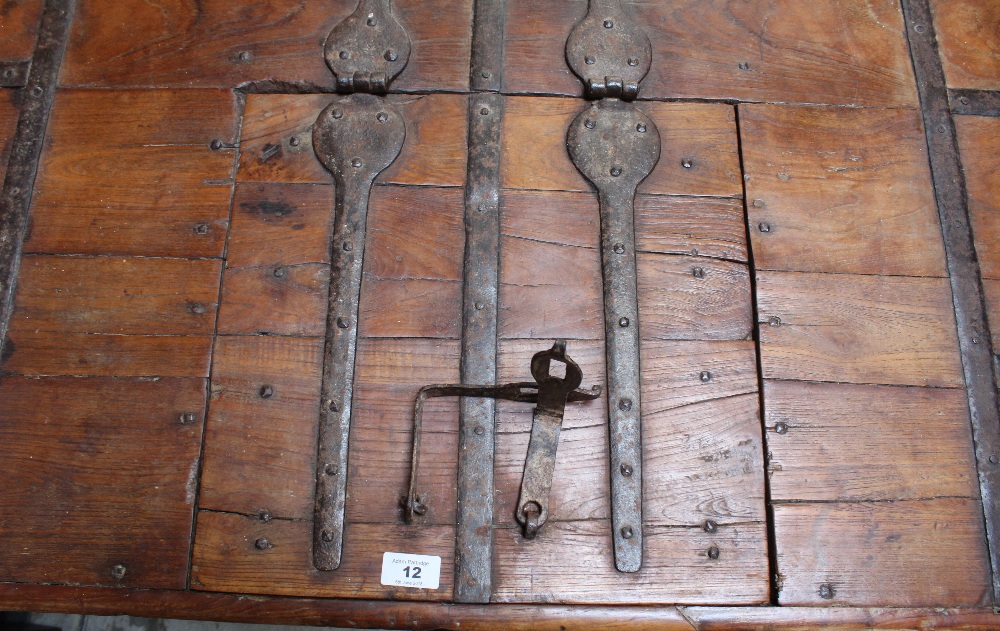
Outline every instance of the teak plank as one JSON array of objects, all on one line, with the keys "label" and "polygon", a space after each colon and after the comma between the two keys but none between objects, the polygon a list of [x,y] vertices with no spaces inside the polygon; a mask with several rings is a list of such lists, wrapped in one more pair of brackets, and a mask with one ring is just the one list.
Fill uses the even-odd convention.
[{"label": "teak plank", "polygon": [[[917,95],[898,1],[876,4],[854,0],[824,0],[807,4],[794,0],[750,0],[742,2],[723,0],[683,0],[668,3],[641,1],[626,4],[626,9],[648,34],[653,46],[651,71],[641,84],[642,98],[685,98],[750,101],[821,103],[886,107],[917,107]],[[510,0],[505,42],[505,91],[518,93],[582,95],[582,86],[564,62],[566,34],[587,11],[587,3],[582,0]]]},{"label": "teak plank", "polygon": [[199,508],[249,514],[266,511],[276,517],[307,519],[312,514],[314,487],[316,443],[323,340],[318,338],[242,337],[218,336],[214,350],[210,404],[206,429]]},{"label": "teak plank", "polygon": [[309,336],[319,336],[325,333],[330,268],[328,264],[314,263],[286,265],[277,262],[272,265],[226,268],[219,314],[219,334],[255,334]]},{"label": "teak plank", "polygon": [[1000,23],[1000,6],[990,0],[929,0],[934,17],[936,35],[946,80],[949,87],[988,90],[1000,90],[1000,35],[996,26]]},{"label": "teak plank", "polygon": [[964,386],[948,279],[769,272],[758,272],[757,293],[760,325],[760,347],[763,378],[774,379],[947,387],[960,388]]},{"label": "teak plank", "polygon": [[329,244],[334,218],[334,187],[329,185],[299,184],[266,184],[246,183],[235,186],[232,223],[227,248],[227,268],[264,267],[271,265],[298,265],[308,263],[329,263]]},{"label": "teak plank", "polygon": [[[768,578],[765,525],[757,523],[721,526],[711,535],[699,527],[646,527],[644,534],[644,561],[642,569],[634,574],[616,571],[612,556],[609,520],[548,523],[534,541],[525,541],[517,529],[497,529],[494,543],[494,602],[598,603],[643,604],[668,603],[700,603],[759,604],[768,599]],[[709,558],[709,548],[718,548],[718,559]]]},{"label": "teak plank", "polygon": [[[742,192],[734,110],[730,105],[716,104],[641,102],[637,105],[656,123],[661,139],[661,156],[653,172],[639,187],[639,191],[652,194],[740,196]],[[589,105],[578,99],[508,97],[505,104],[501,167],[501,181],[504,188],[573,191],[590,191],[591,187],[573,165],[566,150],[566,130],[573,119]],[[689,169],[681,163],[687,158],[693,162]]]},{"label": "teak plank", "polygon": [[981,606],[989,602],[989,569],[984,533],[982,506],[978,501],[966,499],[938,499],[890,503],[816,504],[775,505],[774,510],[775,530],[780,588],[779,603],[783,605],[820,606],[834,605],[912,607]]},{"label": "teak plank", "polygon": [[106,376],[208,377],[212,343],[212,339],[209,335],[189,336],[109,335],[103,334],[36,332],[31,330],[15,330],[9,334],[4,346],[4,355],[0,368],[3,373],[27,375]]},{"label": "teak plank", "polygon": [[772,500],[837,501],[922,499],[942,496],[978,498],[979,493],[967,401],[963,390],[954,389],[872,386],[765,381],[764,396],[771,496]]},{"label": "teak plank", "polygon": [[956,115],[955,120],[968,194],[969,212],[972,223],[978,259],[983,278],[1000,279],[1000,171],[996,167],[996,157],[1000,149],[1000,119]]},{"label": "teak plank", "polygon": [[[256,517],[199,511],[192,567],[192,588],[201,590],[256,594],[334,598],[368,598],[437,601],[450,600],[452,592],[454,558],[454,526],[417,526],[370,524],[346,524],[341,567],[333,571],[319,571],[314,568],[312,558],[312,521],[291,521],[275,519],[266,522]],[[437,590],[384,586],[380,582],[383,552],[395,552],[441,556],[440,584]]]},{"label": "teak plank", "polygon": [[[90,584],[183,590],[186,582],[206,391],[204,379],[21,378],[0,378],[0,439],[5,447],[6,479],[0,490],[0,504],[7,507],[0,521],[0,534],[8,547],[0,559],[2,581]],[[116,565],[125,567],[125,575],[118,580],[113,574]],[[194,421],[182,422],[185,413],[192,413]]]},{"label": "teak plank", "polygon": [[[248,95],[245,112],[238,180],[244,182],[328,183],[333,179],[317,159],[312,146],[312,127],[322,110],[339,97],[324,94],[300,95]],[[466,168],[466,137],[467,97],[462,95],[429,94],[420,96],[396,95],[387,98],[398,109],[406,124],[406,138],[399,157],[379,177],[379,182],[420,185],[459,186],[464,184]]]},{"label": "teak plank", "polygon": [[[97,0],[86,0],[79,5],[60,80],[65,85],[112,87],[123,86],[234,87],[248,83],[274,89],[333,89],[335,78],[324,62],[322,45],[332,28],[355,9],[354,0],[337,0],[327,3],[303,3],[296,0],[268,0],[248,5],[215,0],[171,0],[153,5],[139,0],[125,0],[109,6]],[[448,0],[401,0],[393,4],[393,12],[410,36],[412,48],[407,68],[392,85],[396,90],[468,90],[472,10],[471,0],[456,3]]]},{"label": "teak plank", "polygon": [[221,257],[226,237],[232,189],[234,158],[232,150],[213,150],[209,144],[214,140],[229,144],[235,141],[237,122],[237,100],[233,92],[220,90],[61,90],[55,99],[32,205],[31,228],[24,247],[29,252],[197,257]]},{"label": "teak plank", "polygon": [[221,262],[216,260],[185,260],[136,258],[76,257],[26,255],[22,260],[15,311],[11,323],[11,332],[24,331],[63,333],[101,333],[135,335],[210,335],[214,330]]},{"label": "teak plank", "polygon": [[[740,261],[747,261],[746,230],[742,201],[735,199],[691,196],[687,197],[639,194],[636,200],[635,209],[637,247],[639,251],[669,254],[684,254]],[[599,242],[600,221],[598,200],[595,194],[553,191],[505,190],[501,194],[501,219],[504,234],[525,239],[585,247],[596,247]]]},{"label": "teak plank", "polygon": [[750,229],[756,269],[920,276],[947,276],[943,246],[928,162],[925,139],[919,111],[749,104],[740,106],[740,128],[746,180]]},{"label": "teak plank", "polygon": [[43,4],[43,0],[20,0],[16,2],[9,2],[4,6],[0,26],[0,60],[29,60],[32,56],[36,42]]}]

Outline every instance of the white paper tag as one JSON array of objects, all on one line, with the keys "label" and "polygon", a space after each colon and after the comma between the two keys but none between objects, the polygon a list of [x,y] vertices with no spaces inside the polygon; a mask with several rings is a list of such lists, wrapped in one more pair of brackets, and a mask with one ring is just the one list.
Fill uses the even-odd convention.
[{"label": "white paper tag", "polygon": [[409,587],[424,589],[438,589],[441,566],[441,557],[390,552],[385,552],[383,556],[381,579],[381,585],[387,585]]}]

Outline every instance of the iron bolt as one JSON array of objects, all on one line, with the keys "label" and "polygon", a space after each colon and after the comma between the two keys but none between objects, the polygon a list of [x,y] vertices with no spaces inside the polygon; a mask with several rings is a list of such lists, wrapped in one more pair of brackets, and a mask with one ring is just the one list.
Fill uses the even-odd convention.
[{"label": "iron bolt", "polygon": [[707,551],[709,559],[716,560],[720,557],[720,549],[716,546],[711,546]]},{"label": "iron bolt", "polygon": [[980,342],[979,338],[973,337],[972,339],[972,343],[975,344],[979,344]]},{"label": "iron bolt", "polygon": [[203,235],[207,234],[209,231],[209,225],[202,223],[194,226],[194,231],[196,234]]},{"label": "iron bolt", "polygon": [[338,404],[334,401],[330,401],[328,405],[328,409],[333,412],[338,412],[339,408]]},{"label": "iron bolt", "polygon": [[960,103],[963,105],[969,105],[970,101],[968,98],[963,96],[959,98]]},{"label": "iron bolt", "polygon": [[713,377],[712,373],[709,371],[702,371],[699,376],[700,380],[705,383],[712,381]]},{"label": "iron bolt", "polygon": [[251,56],[250,52],[248,51],[241,51],[238,55],[238,59],[241,61],[245,62],[250,60]]},{"label": "iron bolt", "polygon": [[706,520],[703,525],[704,531],[708,533],[712,533],[716,532],[718,528],[718,524],[712,520]]},{"label": "iron bolt", "polygon": [[639,133],[644,133],[647,131],[647,127],[644,123],[641,123],[637,124],[636,129]]},{"label": "iron bolt", "polygon": [[786,434],[788,430],[788,425],[784,422],[779,422],[775,424],[774,431],[779,434]]},{"label": "iron bolt", "polygon": [[476,425],[473,430],[475,434],[475,435],[479,436],[484,435],[485,431],[484,427],[480,425]]},{"label": "iron bolt", "polygon": [[262,522],[267,523],[272,519],[272,515],[267,509],[259,511],[259,518]]},{"label": "iron bolt", "polygon": [[122,580],[126,576],[127,570],[126,566],[121,564],[117,564],[112,567],[111,572],[111,576],[117,580]]},{"label": "iron bolt", "polygon": [[485,204],[480,204],[478,207],[479,212],[484,213],[488,211],[489,207]]},{"label": "iron bolt", "polygon": [[621,527],[620,531],[621,537],[627,540],[630,539],[634,536],[634,532],[631,526],[625,526]]},{"label": "iron bolt", "polygon": [[344,242],[342,246],[342,250],[349,252],[353,250],[353,244],[349,242]]},{"label": "iron bolt", "polygon": [[585,62],[587,65],[591,65],[595,64],[595,58],[591,56],[586,56],[585,58]]},{"label": "iron bolt", "polygon": [[42,96],[43,92],[44,92],[43,88],[39,86],[34,86],[36,87],[32,88],[31,93],[33,96],[38,97]]},{"label": "iron bolt", "polygon": [[835,590],[831,583],[824,583],[819,586],[819,595],[821,598],[829,600],[833,598],[835,594]]},{"label": "iron bolt", "polygon": [[282,266],[279,266],[273,269],[273,276],[277,278],[283,278],[286,274],[286,268]]},{"label": "iron bolt", "polygon": [[925,25],[920,24],[916,24],[915,26],[914,24],[914,30],[918,33],[924,33],[926,29]]},{"label": "iron bolt", "polygon": [[196,415],[192,412],[185,412],[180,415],[180,424],[188,424],[193,423],[196,419]]},{"label": "iron bolt", "polygon": [[373,27],[377,26],[377,20],[373,17],[369,17],[367,21],[368,26]]},{"label": "iron bolt", "polygon": [[338,109],[334,109],[332,112],[332,117],[335,119],[341,119],[343,116],[343,111]]},{"label": "iron bolt", "polygon": [[632,400],[628,398],[622,398],[619,402],[618,406],[620,410],[624,411],[628,411],[632,409],[633,404]]},{"label": "iron bolt", "polygon": [[630,320],[626,317],[622,317],[619,321],[619,326],[623,328],[625,328],[629,326],[630,322]]},{"label": "iron bolt", "polygon": [[388,117],[387,113],[383,112],[379,112],[376,116],[376,120],[379,122],[383,122],[387,121]]},{"label": "iron bolt", "polygon": [[605,20],[603,24],[605,28],[609,29],[613,28],[614,24],[611,20]]},{"label": "iron bolt", "polygon": [[683,168],[689,169],[693,167],[693,159],[689,158],[684,158],[681,163]]},{"label": "iron bolt", "polygon": [[631,57],[627,60],[628,65],[633,67],[638,65],[639,63],[639,59]]},{"label": "iron bolt", "polygon": [[480,111],[481,115],[485,116],[490,114],[490,110],[486,107],[482,107]]},{"label": "iron bolt", "polygon": [[622,170],[621,168],[616,166],[611,168],[610,173],[613,177],[617,177],[621,175],[622,174]]},{"label": "iron bolt", "polygon": [[324,542],[332,542],[334,538],[333,532],[329,530],[322,530],[321,537]]},{"label": "iron bolt", "polygon": [[692,271],[693,277],[701,279],[705,277],[705,272],[703,268],[699,267],[695,267]]},{"label": "iron bolt", "polygon": [[484,303],[480,302],[476,302],[475,305],[474,304],[476,310],[481,310],[485,308],[485,307]]},{"label": "iron bolt", "polygon": [[617,243],[613,245],[613,251],[616,253],[620,254],[624,253],[625,249],[625,245],[621,243]]},{"label": "iron bolt", "polygon": [[620,467],[620,471],[623,476],[627,477],[631,477],[633,474],[633,467],[628,464],[622,464]]},{"label": "iron bolt", "polygon": [[332,464],[326,464],[324,468],[324,474],[333,476],[338,474],[338,469],[337,465],[330,463]]},{"label": "iron bolt", "polygon": [[350,58],[350,54],[347,50],[343,50],[339,52],[339,58],[343,60],[346,60]]},{"label": "iron bolt", "polygon": [[221,140],[217,139],[213,139],[210,143],[210,149],[217,151],[223,148],[224,144]]},{"label": "iron bolt", "polygon": [[595,121],[591,119],[587,119],[584,123],[585,127],[589,129],[593,129],[597,126]]},{"label": "iron bolt", "polygon": [[758,228],[761,233],[768,233],[770,232],[771,228],[769,224],[765,222],[761,222],[760,224],[759,222]]},{"label": "iron bolt", "polygon": [[938,125],[937,129],[938,133],[944,134],[947,130],[945,125],[941,124],[942,125]]},{"label": "iron bolt", "polygon": [[398,55],[392,50],[387,50],[382,57],[388,61],[395,61],[398,59]]},{"label": "iron bolt", "polygon": [[363,165],[362,160],[358,158],[354,158],[351,163],[353,167],[358,168],[359,168]]},{"label": "iron bolt", "polygon": [[419,515],[424,515],[427,511],[427,507],[423,503],[418,500],[414,504],[412,509],[414,514]]},{"label": "iron bolt", "polygon": [[274,394],[274,388],[270,385],[262,385],[259,390],[259,396],[264,399],[271,398]]},{"label": "iron bolt", "polygon": [[749,63],[747,62],[739,62],[738,66],[740,70],[748,70],[749,68]]},{"label": "iron bolt", "polygon": [[205,313],[205,307],[200,304],[195,304],[190,307],[190,312],[193,314],[200,315]]},{"label": "iron bolt", "polygon": [[342,329],[347,329],[350,325],[348,320],[342,317],[338,317],[337,320],[337,326]]},{"label": "iron bolt", "polygon": [[264,538],[260,538],[255,541],[255,545],[256,549],[260,550],[264,550],[268,549],[272,547],[268,539]]},{"label": "iron bolt", "polygon": [[298,137],[294,136],[293,136],[289,138],[289,144],[292,146],[299,146],[301,141]]},{"label": "iron bolt", "polygon": [[768,322],[769,326],[776,327],[780,326],[781,324],[781,320],[778,316],[773,316],[769,318]]},{"label": "iron bolt", "polygon": [[487,79],[491,78],[491,73],[487,70],[483,70],[481,73],[482,78]]}]

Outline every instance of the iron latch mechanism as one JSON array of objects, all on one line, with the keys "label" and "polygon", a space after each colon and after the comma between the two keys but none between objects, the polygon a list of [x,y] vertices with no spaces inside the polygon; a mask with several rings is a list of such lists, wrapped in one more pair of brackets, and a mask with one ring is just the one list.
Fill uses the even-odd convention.
[{"label": "iron latch mechanism", "polygon": [[[411,524],[415,518],[427,512],[426,499],[417,490],[423,409],[425,400],[436,397],[479,397],[536,403],[516,517],[523,527],[525,538],[533,539],[548,516],[548,498],[551,487],[557,448],[566,403],[593,400],[600,397],[602,390],[600,386],[594,386],[589,390],[578,389],[582,379],[582,370],[566,353],[566,342],[558,339],[550,350],[538,352],[532,358],[531,371],[536,382],[523,382],[500,385],[475,385],[465,384],[431,385],[421,388],[415,400],[413,436],[409,489],[404,503],[406,523]],[[555,376],[551,370],[552,360],[565,364],[565,377]]]}]

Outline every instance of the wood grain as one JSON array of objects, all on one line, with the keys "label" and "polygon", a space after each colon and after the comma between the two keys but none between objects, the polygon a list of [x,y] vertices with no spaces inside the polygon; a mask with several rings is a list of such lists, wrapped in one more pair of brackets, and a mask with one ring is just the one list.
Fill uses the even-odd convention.
[{"label": "wood grain", "polygon": [[[642,0],[625,6],[650,37],[653,45],[653,65],[640,90],[644,98],[683,98],[752,101],[820,103],[915,108],[918,102],[899,4],[895,1],[875,5],[861,0],[825,0],[806,5],[795,0],[753,0],[735,3],[724,0],[683,0],[666,4]],[[505,43],[505,91],[515,93],[582,95],[582,85],[563,62],[566,35],[587,10],[587,3],[580,0],[510,0]]]},{"label": "wood grain", "polygon": [[978,498],[979,491],[967,403],[963,390],[765,381],[764,394],[771,496],[775,500],[831,501],[846,500],[893,500],[950,497]]},{"label": "wood grain", "polygon": [[[415,526],[364,524],[346,524],[342,564],[337,571],[317,571],[312,564],[312,523],[308,521],[291,521],[275,519],[265,522],[256,517],[200,511],[192,565],[192,588],[199,590],[293,596],[396,599],[442,601],[451,599],[453,575],[454,526]],[[383,552],[398,552],[438,556],[442,558],[440,584],[437,590],[384,586],[379,583]],[[260,551],[256,542],[265,538],[270,547]]]},{"label": "wood grain", "polygon": [[[312,127],[321,111],[338,97],[330,95],[274,95],[248,95],[244,120],[238,180],[245,182],[329,183],[332,178],[319,162],[312,147]],[[379,182],[418,185],[462,186],[465,182],[467,97],[460,95],[431,94],[422,96],[396,95],[387,98],[398,110],[406,123],[406,138],[399,157],[379,177]]]},{"label": "wood grain", "polygon": [[741,104],[740,122],[752,243],[756,268],[795,271],[924,276],[947,276],[943,245],[928,163],[925,139],[919,111]]},{"label": "wood grain", "polygon": [[[0,574],[4,581],[109,585],[182,590],[185,586],[206,394],[204,379],[8,378],[0,379],[0,396],[5,401],[0,413],[0,439],[4,445],[7,473],[0,495],[0,503],[7,508],[0,519],[0,530],[9,552],[0,557]],[[125,565],[126,575],[119,581],[112,576],[113,566]],[[194,422],[181,423],[183,413],[193,413]]]},{"label": "wood grain", "polygon": [[228,223],[234,167],[233,150],[212,150],[210,144],[214,139],[231,145],[235,140],[237,125],[237,101],[233,92],[221,90],[62,90],[57,93],[33,198],[30,231],[24,247],[29,252],[195,257],[222,257]]},{"label": "wood grain", "polygon": [[[757,604],[767,600],[768,589],[765,528],[763,524],[744,524],[720,527],[710,535],[700,528],[646,527],[644,534],[645,557],[643,567],[638,573],[620,573],[615,569],[610,547],[610,522],[606,520],[548,523],[537,539],[526,542],[516,529],[498,529],[495,534],[494,553],[495,569],[493,602],[600,603],[699,603],[724,601],[730,603]],[[719,559],[709,559],[708,550],[713,546],[719,549]]]},{"label": "wood grain", "polygon": [[[637,106],[655,122],[661,137],[661,156],[653,172],[639,187],[640,192],[655,194],[741,196],[742,188],[733,107],[720,104],[642,102]],[[502,145],[501,180],[504,188],[573,191],[590,191],[591,187],[573,165],[566,150],[566,131],[571,121],[587,106],[582,101],[570,99],[511,97],[506,99]],[[694,161],[691,169],[681,166],[684,158]]]},{"label": "wood grain", "polygon": [[[977,501],[962,498],[889,503],[775,505],[774,509],[780,589],[778,602],[783,605],[824,606],[836,605],[909,607],[918,606],[980,606],[989,601],[989,568],[985,544],[982,505]],[[829,585],[832,598],[820,597],[821,585]]]},{"label": "wood grain", "polygon": [[[334,88],[334,77],[323,61],[322,44],[333,27],[354,10],[356,3],[350,0],[318,4],[284,0],[268,0],[252,4],[234,4],[220,0],[173,0],[155,5],[136,0],[128,0],[109,6],[94,0],[87,0],[78,7],[61,78],[64,85],[125,86],[231,87],[256,82],[268,87]],[[456,3],[443,0],[403,0],[393,5],[394,14],[410,35],[412,49],[407,68],[392,86],[398,90],[468,90],[472,1]],[[245,62],[240,56],[241,51],[249,54]]]},{"label": "wood grain", "polygon": [[31,58],[34,51],[43,4],[43,0],[19,0],[19,1],[7,3],[3,10],[0,22],[0,60],[27,60]]},{"label": "wood grain", "polygon": [[[313,506],[316,444],[323,340],[316,338],[245,337],[218,336],[213,361],[210,408],[206,426],[199,508],[255,515],[264,510],[279,518],[310,518]],[[270,397],[261,396],[264,387],[271,387]]]},{"label": "wood grain", "polygon": [[779,379],[947,387],[960,388],[964,386],[957,343],[950,291],[947,279],[760,272],[757,279],[757,296],[759,312],[761,365],[765,379]]},{"label": "wood grain", "polygon": [[61,333],[99,333],[133,335],[204,335],[213,333],[221,262],[212,260],[184,260],[139,258],[73,257],[26,255],[22,261],[15,309],[10,330]]},{"label": "wood grain", "polygon": [[211,336],[166,336],[36,332],[32,330],[17,330],[9,334],[4,346],[4,357],[0,367],[3,373],[27,375],[106,376],[209,377],[212,340]]},{"label": "wood grain", "polygon": [[965,116],[955,116],[955,120],[968,194],[969,210],[981,272],[984,278],[1000,279],[1000,209],[1000,173],[996,168],[996,156],[1000,148],[1000,141],[996,140],[1000,132],[1000,119]]},{"label": "wood grain", "polygon": [[329,288],[329,265],[318,263],[286,265],[277,262],[273,265],[229,268],[225,271],[218,329],[220,334],[255,334],[309,336],[324,335],[326,328],[327,296]]},{"label": "wood grain", "polygon": [[757,392],[756,345],[751,341],[675,341],[644,338],[641,342],[642,392],[642,407],[645,414],[652,415],[701,402]]},{"label": "wood grain", "polygon": [[983,280],[983,286],[985,294],[989,323],[992,334],[992,342],[995,355],[1000,355],[1000,280]]},{"label": "wood grain", "polygon": [[934,18],[937,40],[948,87],[993,90],[1000,89],[1000,17],[1000,6],[988,0],[959,0],[944,2],[940,0],[931,0],[930,4]]}]

